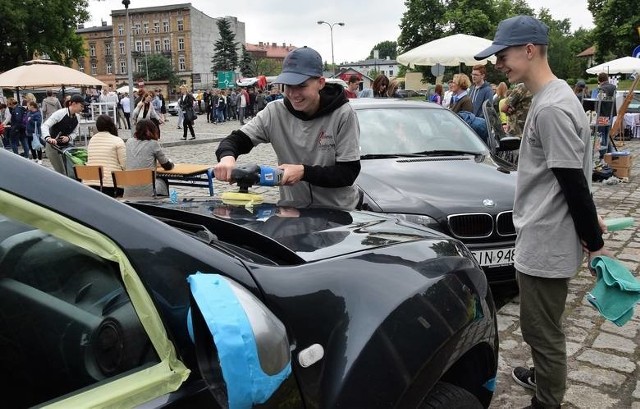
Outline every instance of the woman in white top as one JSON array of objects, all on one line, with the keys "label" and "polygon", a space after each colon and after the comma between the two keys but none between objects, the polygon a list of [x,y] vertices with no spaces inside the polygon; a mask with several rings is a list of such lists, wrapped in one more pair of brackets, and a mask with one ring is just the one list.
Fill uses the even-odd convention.
[{"label": "woman in white top", "polygon": [[132,117],[132,123],[134,128],[140,119],[150,119],[158,128],[158,137],[160,134],[160,124],[163,122],[160,116],[160,113],[156,111],[152,103],[152,102],[155,97],[155,93],[152,91],[143,91],[141,96],[140,101],[136,106],[133,112]]},{"label": "woman in white top", "polygon": [[[114,190],[111,171],[125,170],[126,158],[126,149],[124,141],[118,135],[117,128],[110,116],[104,114],[97,117],[96,122],[97,133],[92,136],[87,146],[88,156],[87,165],[96,165],[103,166],[103,193],[112,197],[116,196]],[[98,190],[99,187],[99,181],[86,180],[82,182]],[[118,197],[122,196],[124,189],[118,189]]]}]

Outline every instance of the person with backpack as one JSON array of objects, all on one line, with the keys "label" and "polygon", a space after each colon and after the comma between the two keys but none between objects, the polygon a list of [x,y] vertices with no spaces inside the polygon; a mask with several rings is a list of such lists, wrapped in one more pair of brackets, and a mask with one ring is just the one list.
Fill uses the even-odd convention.
[{"label": "person with backpack", "polygon": [[14,154],[19,154],[19,150],[18,145],[21,145],[23,150],[22,157],[29,158],[29,147],[25,130],[26,130],[27,112],[26,107],[19,105],[15,99],[11,98],[8,101],[11,114],[10,144]]}]

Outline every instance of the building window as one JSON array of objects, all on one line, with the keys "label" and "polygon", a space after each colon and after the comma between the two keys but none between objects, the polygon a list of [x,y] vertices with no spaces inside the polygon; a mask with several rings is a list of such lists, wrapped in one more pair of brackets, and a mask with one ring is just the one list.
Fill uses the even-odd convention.
[{"label": "building window", "polygon": [[163,31],[165,32],[169,32],[169,21],[163,21]]},{"label": "building window", "polygon": [[183,20],[177,20],[177,30],[180,31],[184,31],[184,25]]},{"label": "building window", "polygon": [[155,52],[161,52],[161,41],[159,39],[155,39],[154,42],[154,48]]},{"label": "building window", "polygon": [[95,63],[91,63],[91,75],[96,75],[97,73],[97,64]]},{"label": "building window", "polygon": [[126,62],[122,61],[120,63],[120,73],[122,74],[126,74],[127,72],[126,66]]},{"label": "building window", "polygon": [[146,53],[150,53],[151,51],[151,41],[149,40],[145,40],[144,43],[144,50]]},{"label": "building window", "polygon": [[106,73],[108,74],[112,74],[112,68],[113,70],[112,63],[107,63],[106,66]]},{"label": "building window", "polygon": [[393,71],[391,68],[389,71],[389,75],[391,78],[394,74],[393,75]]},{"label": "building window", "polygon": [[164,51],[171,51],[170,42],[170,40],[169,39],[165,39],[163,40],[164,46]]},{"label": "building window", "polygon": [[112,53],[111,47],[111,43],[109,42],[105,42],[105,55],[111,55]]},{"label": "building window", "polygon": [[89,54],[91,57],[95,57],[96,55],[96,49],[95,44],[90,44],[89,47]]},{"label": "building window", "polygon": [[185,71],[186,69],[185,57],[184,56],[180,56],[179,59],[179,68],[178,66],[179,71]]},{"label": "building window", "polygon": [[184,51],[185,48],[184,43],[184,38],[179,38],[178,41],[178,50],[180,51]]},{"label": "building window", "polygon": [[144,34],[148,34],[149,32],[149,24],[148,22],[144,22],[143,25],[143,32]]},{"label": "building window", "polygon": [[118,33],[120,36],[124,35],[124,26],[121,24],[119,24],[118,27]]},{"label": "building window", "polygon": [[125,42],[121,41],[119,43],[119,48],[120,54],[124,54],[126,53],[125,46]]},{"label": "building window", "polygon": [[135,45],[135,51],[141,52],[142,51],[143,51],[142,45],[142,41],[140,40],[136,40]]},{"label": "building window", "polygon": [[159,22],[155,21],[157,22],[154,22],[154,31],[155,33],[159,33],[160,31],[160,27]]},{"label": "building window", "polygon": [[134,34],[138,34],[138,36],[141,32],[141,27],[140,23],[135,23],[134,28]]},{"label": "building window", "polygon": [[145,67],[144,64],[144,60],[136,60],[136,65],[138,73],[139,72],[143,72]]}]

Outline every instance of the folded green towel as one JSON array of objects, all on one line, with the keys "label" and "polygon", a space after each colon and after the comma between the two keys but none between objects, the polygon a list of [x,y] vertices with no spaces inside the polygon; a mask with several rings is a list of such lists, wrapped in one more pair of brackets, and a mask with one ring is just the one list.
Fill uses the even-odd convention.
[{"label": "folded green towel", "polygon": [[601,314],[607,319],[613,322],[618,326],[623,326],[633,315],[634,305],[640,301],[640,283],[625,266],[616,260],[605,256],[599,256],[592,259],[591,266],[597,272],[597,280],[595,285],[591,292],[587,295],[587,300],[596,307]]}]

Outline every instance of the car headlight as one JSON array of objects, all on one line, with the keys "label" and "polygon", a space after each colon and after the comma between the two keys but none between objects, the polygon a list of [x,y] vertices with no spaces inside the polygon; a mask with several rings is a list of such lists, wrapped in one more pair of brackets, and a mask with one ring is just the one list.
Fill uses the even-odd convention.
[{"label": "car headlight", "polygon": [[438,229],[439,225],[437,221],[433,218],[427,215],[413,214],[389,213],[388,216],[397,218],[399,220],[405,221],[426,227],[434,229]]}]

